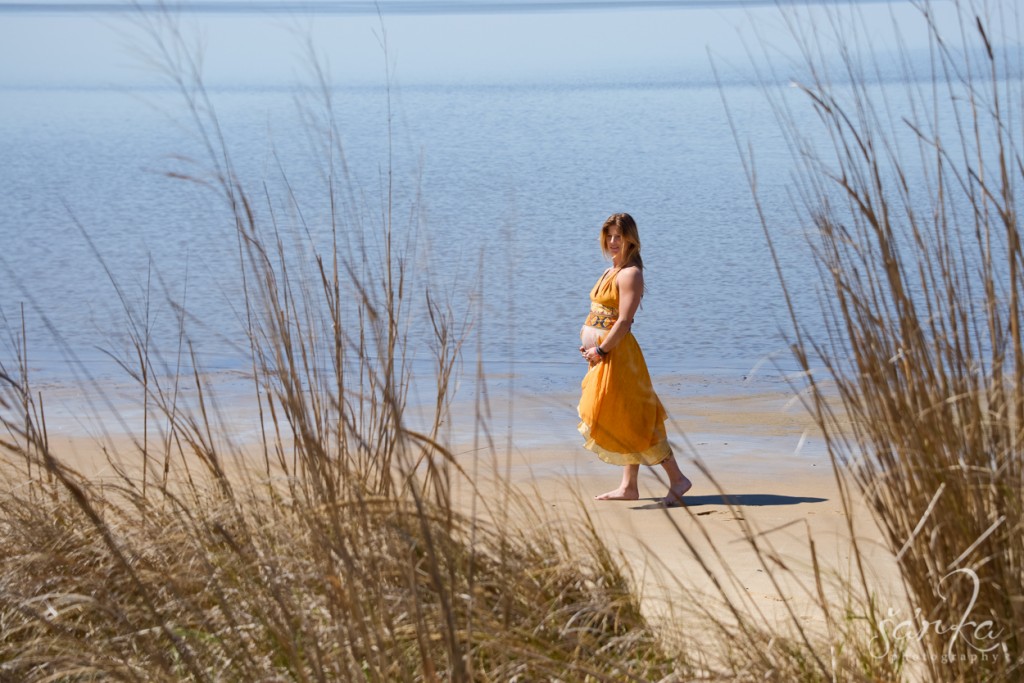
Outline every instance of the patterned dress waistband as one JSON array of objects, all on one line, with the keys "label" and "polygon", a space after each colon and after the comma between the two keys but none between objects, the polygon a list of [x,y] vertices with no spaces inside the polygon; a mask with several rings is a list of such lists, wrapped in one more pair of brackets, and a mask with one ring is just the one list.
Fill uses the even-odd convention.
[{"label": "patterned dress waistband", "polygon": [[601,329],[610,329],[614,324],[618,317],[618,309],[607,307],[592,301],[589,314],[584,325]]}]

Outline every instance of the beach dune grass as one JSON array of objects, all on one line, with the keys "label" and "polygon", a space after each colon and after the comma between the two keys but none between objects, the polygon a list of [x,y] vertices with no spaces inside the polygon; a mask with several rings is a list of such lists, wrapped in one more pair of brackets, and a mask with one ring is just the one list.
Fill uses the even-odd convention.
[{"label": "beach dune grass", "polygon": [[[379,223],[365,224],[344,180],[344,159],[330,115],[323,117],[325,203],[300,211],[282,171],[283,204],[261,187],[253,194],[238,177],[197,64],[171,17],[153,19],[154,59],[178,86],[208,158],[171,173],[219,194],[231,213],[239,260],[257,437],[244,443],[235,438],[191,347],[184,311],[177,351],[164,356],[143,334],[149,302],[138,309],[122,297],[135,349],[120,365],[139,388],[143,415],[126,439],[107,441],[102,476],[88,470],[47,438],[44,398],[32,388],[24,339],[13,341],[15,361],[0,373],[0,418],[5,426],[3,488],[0,498],[0,681],[126,680],[357,681],[666,680],[684,676],[689,666],[644,617],[632,582],[586,519],[572,525],[544,519],[507,487],[478,496],[470,517],[452,500],[453,483],[474,487],[441,438],[465,327],[456,311],[414,271],[414,239],[393,225],[393,176],[388,168]],[[406,419],[412,372],[407,353],[413,344],[432,349],[435,399],[427,418]],[[329,227],[327,247],[285,235],[311,235],[303,215],[320,215]],[[410,331],[412,325],[433,335],[426,340]],[[85,390],[102,395],[105,387],[96,383]]]},{"label": "beach dune grass", "polygon": [[220,488],[193,491],[195,499],[142,499],[108,486],[103,493],[83,488],[83,499],[38,494],[34,500],[4,500],[4,523],[2,680],[659,680],[679,667],[647,626],[626,581],[613,563],[571,559],[565,535],[495,531],[443,511],[386,498],[315,507],[247,504],[220,495]]},{"label": "beach dune grass", "polygon": [[[309,112],[323,138],[324,205],[298,209],[283,172],[284,206],[264,187],[252,193],[236,175],[214,108],[186,48],[157,44],[209,158],[172,171],[175,177],[218,193],[230,214],[237,250],[257,437],[239,440],[195,356],[183,307],[171,300],[182,333],[171,353],[152,344],[145,333],[151,301],[138,306],[121,296],[134,349],[118,362],[138,389],[142,410],[124,438],[100,439],[104,461],[98,475],[47,435],[44,396],[32,387],[24,338],[12,340],[15,362],[2,368],[0,391],[4,462],[0,508],[0,680],[477,681],[686,681],[699,677],[728,680],[824,680],[839,671],[849,680],[867,680],[852,644],[829,656],[829,640],[777,626],[725,596],[690,595],[692,620],[671,623],[644,610],[639,584],[586,515],[552,520],[536,500],[504,483],[479,489],[442,437],[465,333],[464,315],[416,273],[413,238],[392,223],[393,211],[392,173],[387,172],[379,223],[360,222],[356,194],[343,183],[345,161],[331,120],[330,90],[321,82],[321,113]],[[427,419],[410,417],[407,402],[414,369],[407,356],[413,345],[432,352],[434,392]],[[285,235],[312,235],[303,217],[316,215],[330,226],[327,246]],[[699,560],[709,575],[730,570],[720,555]],[[482,448],[481,468],[498,453]],[[99,382],[84,389],[103,396]],[[455,486],[471,494],[456,501]],[[487,425],[477,416],[485,444]]]},{"label": "beach dune grass", "polygon": [[[804,190],[828,298],[825,338],[810,337],[800,318],[795,349],[811,380],[809,406],[824,430],[840,482],[852,481],[871,505],[899,564],[909,603],[931,622],[951,623],[969,604],[974,620],[991,620],[1002,660],[984,664],[933,659],[951,645],[947,633],[897,639],[865,570],[842,586],[844,599],[831,601],[827,575],[815,565],[806,590],[817,597],[819,623],[772,623],[725,588],[726,553],[694,553],[694,569],[720,581],[719,595],[687,594],[694,622],[650,620],[633,579],[587,518],[551,521],[509,487],[476,492],[477,516],[455,501],[453,485],[474,486],[444,441],[442,429],[462,340],[461,315],[412,271],[411,242],[394,226],[390,171],[379,224],[361,224],[343,181],[344,159],[327,115],[324,176],[331,179],[324,213],[275,204],[267,192],[250,192],[233,172],[229,152],[189,51],[157,24],[155,56],[178,86],[209,155],[206,174],[177,173],[217,191],[231,211],[239,258],[259,437],[244,447],[233,442],[189,347],[184,324],[180,349],[170,364],[137,334],[135,362],[123,364],[142,394],[143,423],[126,448],[107,450],[111,474],[99,478],[83,471],[47,437],[44,400],[30,383],[24,344],[0,377],[5,489],[0,494],[0,681],[126,680],[369,681],[1010,680],[1019,677],[1021,592],[1020,441],[1024,363],[1019,330],[1019,245],[1013,204],[1021,166],[1006,126],[960,126],[964,164],[927,131],[919,138],[936,166],[930,211],[910,212],[920,199],[901,184],[874,118],[851,116],[824,76],[803,85],[838,144],[838,160],[805,156]],[[410,342],[421,329],[431,330],[437,392],[432,418],[412,424],[407,411]],[[999,79],[955,79],[977,118],[1009,110]],[[311,215],[325,215],[333,239],[296,256],[281,226]],[[745,535],[772,578],[787,572],[755,528]],[[959,55],[939,49],[931,84],[940,89]],[[684,510],[678,538],[692,549],[705,529]],[[834,384],[853,428],[838,420],[819,361]],[[854,78],[855,112],[871,111],[874,95]],[[992,158],[973,131],[994,129],[1003,154]],[[974,210],[965,214],[949,203],[959,190]],[[963,578],[967,568],[979,579],[976,596]],[[197,388],[189,401],[181,398],[186,379]],[[879,653],[879,637],[892,639],[892,652]],[[819,63],[808,42],[807,64]]]},{"label": "beach dune grass", "polygon": [[[437,324],[437,404],[433,419],[412,429],[403,417],[410,370],[403,362],[409,337],[403,331],[412,296],[399,256],[385,248],[375,269],[359,269],[338,251],[315,257],[320,276],[294,288],[278,236],[264,242],[242,187],[225,171],[220,188],[236,213],[244,253],[254,382],[262,434],[255,444],[233,446],[210,398],[185,401],[177,385],[185,379],[204,387],[202,372],[161,385],[151,379],[150,356],[139,354],[143,368],[128,369],[145,394],[146,421],[164,428],[110,453],[106,476],[87,475],[47,440],[42,403],[26,382],[27,365],[4,370],[1,405],[6,428],[4,492],[0,500],[0,680],[234,680],[243,681],[426,680],[660,680],[687,667],[643,617],[632,584],[592,527],[558,525],[543,519],[514,524],[495,505],[488,515],[467,518],[450,498],[452,481],[465,476],[438,437],[457,342],[439,306],[419,301]],[[356,323],[341,319],[344,306]],[[480,498],[481,513],[493,499]]]},{"label": "beach dune grass", "polygon": [[[933,681],[1019,680],[1024,662],[1021,637],[1024,620],[1024,350],[1021,327],[1024,268],[1018,206],[1024,184],[1020,115],[1024,101],[1019,7],[1013,3],[956,2],[960,33],[941,35],[927,2],[918,8],[929,35],[930,57],[924,68],[906,51],[884,64],[870,47],[871,27],[859,24],[856,10],[828,10],[812,23],[798,10],[785,13],[807,77],[794,84],[816,113],[817,131],[793,113],[787,92],[765,90],[797,161],[795,191],[820,271],[821,317],[793,311],[795,355],[805,371],[807,403],[824,433],[839,478],[864,497],[897,561],[909,604],[891,614],[882,603],[869,616],[879,654],[905,661],[916,674]],[[872,595],[864,566],[860,566],[860,592]],[[826,56],[838,44],[838,60]],[[806,283],[787,283],[790,293]]]}]

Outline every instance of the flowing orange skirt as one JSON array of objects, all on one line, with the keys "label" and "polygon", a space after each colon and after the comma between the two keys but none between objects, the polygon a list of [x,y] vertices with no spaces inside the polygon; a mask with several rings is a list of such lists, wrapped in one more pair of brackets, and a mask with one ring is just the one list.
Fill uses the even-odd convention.
[{"label": "flowing orange skirt", "polygon": [[[667,438],[664,424],[668,414],[654,391],[647,366],[638,343],[632,333],[628,333],[616,347],[600,362],[590,367],[582,382],[582,394],[578,409],[580,419],[579,430],[585,440],[585,447],[594,452],[605,462],[618,465],[644,464],[651,465],[660,463],[672,454]],[[589,347],[601,342],[606,331],[584,326],[581,336],[584,346]]]}]

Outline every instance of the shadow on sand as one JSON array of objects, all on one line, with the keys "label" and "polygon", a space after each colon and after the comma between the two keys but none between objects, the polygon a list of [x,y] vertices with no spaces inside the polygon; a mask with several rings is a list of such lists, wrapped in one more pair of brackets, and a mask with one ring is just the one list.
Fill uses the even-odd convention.
[{"label": "shadow on sand", "polygon": [[[702,506],[735,506],[739,507],[780,506],[793,505],[803,503],[816,503],[825,502],[827,498],[794,496],[771,494],[734,494],[732,495],[719,495],[685,496],[684,503],[686,507],[691,508]],[[651,503],[632,507],[632,509],[642,510],[653,509],[665,509],[664,505],[659,498],[651,498]],[[683,507],[678,504],[671,507]]]}]

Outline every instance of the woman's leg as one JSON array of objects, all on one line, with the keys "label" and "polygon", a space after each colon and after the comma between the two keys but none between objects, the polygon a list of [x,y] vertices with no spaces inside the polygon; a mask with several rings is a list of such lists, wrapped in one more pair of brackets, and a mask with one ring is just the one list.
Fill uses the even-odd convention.
[{"label": "woman's leg", "polygon": [[682,496],[689,491],[692,486],[692,482],[682,473],[674,456],[672,454],[661,463],[664,468],[669,479],[669,490],[662,502],[666,505],[670,506],[683,504]]},{"label": "woman's leg", "polygon": [[638,480],[639,465],[625,465],[623,469],[622,481],[617,489],[595,496],[595,500],[635,500],[639,499]]}]

